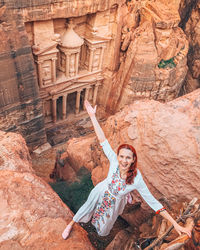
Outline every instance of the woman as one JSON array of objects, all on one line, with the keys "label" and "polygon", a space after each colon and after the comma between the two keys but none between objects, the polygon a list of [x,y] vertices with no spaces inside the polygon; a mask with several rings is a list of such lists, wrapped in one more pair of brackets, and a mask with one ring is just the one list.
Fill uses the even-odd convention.
[{"label": "woman", "polygon": [[135,149],[131,145],[123,144],[117,149],[117,155],[115,154],[105,137],[104,133],[99,124],[95,116],[96,110],[96,105],[94,109],[87,100],[85,103],[85,107],[91,119],[96,134],[105,154],[109,160],[110,166],[107,178],[95,186],[89,195],[87,200],[77,212],[62,234],[63,239],[67,239],[75,222],[88,222],[92,217],[92,223],[100,236],[104,236],[108,235],[112,227],[118,216],[122,213],[127,201],[127,196],[130,200],[130,192],[136,189],[142,197],[155,212],[160,214],[165,218],[171,222],[178,233],[181,234],[181,232],[188,234],[190,238],[191,233],[188,229],[180,226],[176,222],[156,199],[152,195],[144,182],[141,174],[137,167],[137,157]]}]

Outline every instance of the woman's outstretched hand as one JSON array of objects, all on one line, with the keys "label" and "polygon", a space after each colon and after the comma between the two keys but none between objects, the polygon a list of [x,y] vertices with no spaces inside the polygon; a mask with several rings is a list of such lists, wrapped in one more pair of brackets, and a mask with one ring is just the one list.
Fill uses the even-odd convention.
[{"label": "woman's outstretched hand", "polygon": [[189,228],[180,226],[180,225],[176,223],[175,225],[174,223],[174,227],[176,231],[177,231],[180,236],[182,234],[180,233],[184,233],[187,234],[190,238],[191,236],[191,230]]},{"label": "woman's outstretched hand", "polygon": [[97,108],[96,104],[94,108],[93,108],[90,103],[86,100],[85,100],[84,104],[89,116],[90,116],[90,117],[95,115],[96,111],[96,106]]},{"label": "woman's outstretched hand", "polygon": [[161,217],[162,216],[166,219],[170,221],[173,225],[175,229],[178,233],[180,235],[182,234],[180,233],[184,233],[187,234],[190,238],[191,236],[191,231],[192,229],[188,227],[183,227],[178,224],[171,216],[166,210],[162,211],[160,213]]},{"label": "woman's outstretched hand", "polygon": [[105,141],[106,139],[103,131],[101,127],[100,126],[99,122],[97,120],[95,115],[96,111],[96,106],[93,108],[90,103],[86,100],[85,100],[84,104],[89,116],[90,116],[90,118],[94,127],[95,132],[100,142],[101,143]]}]

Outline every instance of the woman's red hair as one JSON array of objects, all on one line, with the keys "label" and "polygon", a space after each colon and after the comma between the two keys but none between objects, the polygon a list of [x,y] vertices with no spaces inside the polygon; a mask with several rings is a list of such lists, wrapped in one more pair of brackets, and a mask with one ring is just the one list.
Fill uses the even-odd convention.
[{"label": "woman's red hair", "polygon": [[127,172],[126,183],[127,184],[132,184],[134,181],[135,176],[136,178],[137,172],[137,156],[136,151],[134,147],[128,144],[123,144],[119,146],[117,150],[117,155],[118,155],[120,150],[124,148],[129,150],[132,151],[133,155],[134,162],[132,163]]}]

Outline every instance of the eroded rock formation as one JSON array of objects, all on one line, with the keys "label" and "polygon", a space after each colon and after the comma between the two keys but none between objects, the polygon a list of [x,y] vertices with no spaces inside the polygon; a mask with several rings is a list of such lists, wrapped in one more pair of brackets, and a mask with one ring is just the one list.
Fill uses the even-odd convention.
[{"label": "eroded rock formation", "polygon": [[[46,135],[44,129],[44,123],[42,105],[39,95],[36,74],[31,49],[25,29],[24,23],[20,12],[13,13],[6,4],[0,10],[4,10],[0,19],[0,35],[1,39],[0,48],[0,69],[1,67],[0,79],[0,129],[7,131],[18,131],[25,137],[27,142],[31,148],[46,142]],[[1,2],[0,6],[2,6]]]},{"label": "eroded rock formation", "polygon": [[[156,101],[138,101],[131,105],[125,107],[122,111],[111,117],[105,122],[104,130],[107,137],[114,150],[116,150],[118,145],[125,142],[134,145],[138,153],[138,166],[141,171],[151,190],[157,198],[172,202],[176,200],[180,200],[190,199],[190,197],[199,196],[200,185],[199,182],[199,164],[200,142],[199,132],[200,118],[200,89],[196,91],[166,104],[163,104]],[[67,147],[68,157],[75,169],[80,166],[80,162],[89,169],[94,168],[92,171],[92,177],[95,184],[105,178],[108,168],[108,164],[95,138],[90,136],[89,138],[75,139],[68,142]],[[84,151],[80,152],[80,145],[84,146]]]},{"label": "eroded rock formation", "polygon": [[66,223],[70,221],[73,215],[69,209],[52,190],[49,185],[40,178],[35,175],[30,163],[30,157],[24,140],[20,135],[9,133],[0,132],[1,141],[0,146],[0,205],[1,209],[0,218],[1,223],[0,232],[0,249],[17,249],[15,250],[27,249],[94,249],[86,236],[86,232],[81,227],[77,225],[69,240],[65,241],[62,239],[61,234],[66,225]]},{"label": "eroded rock formation", "polygon": [[[190,47],[188,55],[188,65],[189,69],[186,81],[185,91],[188,93],[192,91],[200,86],[200,5],[199,1],[193,1],[193,6],[193,8],[191,8],[191,12],[189,16],[189,18],[185,26],[184,30],[189,41],[189,45]],[[192,4],[192,3],[188,3],[188,4]]]},{"label": "eroded rock formation", "polygon": [[111,91],[107,105],[107,111],[113,112],[128,103],[139,98],[148,98],[163,101],[170,101],[177,97],[184,82],[187,70],[186,58],[188,50],[188,42],[184,33],[178,26],[180,19],[178,12],[177,4],[168,3],[160,1],[131,1],[128,10],[128,15],[126,12],[124,15],[131,18],[136,21],[131,22],[127,19],[122,27],[123,34],[122,38],[124,37],[121,49],[126,52],[123,56],[119,70],[114,77],[112,83]]}]

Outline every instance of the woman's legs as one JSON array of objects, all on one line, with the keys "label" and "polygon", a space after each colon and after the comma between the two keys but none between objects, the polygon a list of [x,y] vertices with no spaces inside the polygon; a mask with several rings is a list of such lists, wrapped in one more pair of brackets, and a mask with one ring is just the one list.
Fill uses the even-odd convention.
[{"label": "woman's legs", "polygon": [[67,239],[71,231],[73,226],[75,223],[75,222],[73,219],[67,226],[63,232],[62,235],[63,239]]}]

